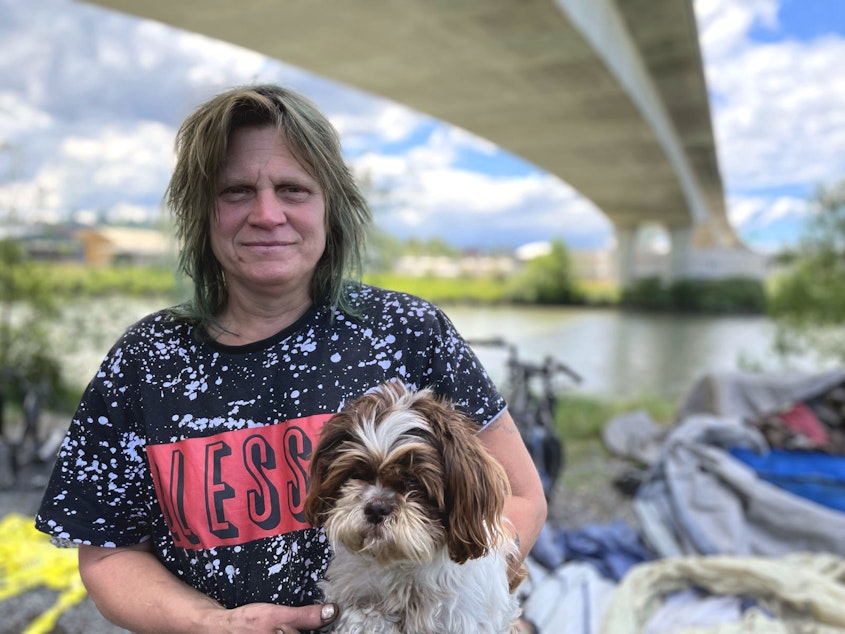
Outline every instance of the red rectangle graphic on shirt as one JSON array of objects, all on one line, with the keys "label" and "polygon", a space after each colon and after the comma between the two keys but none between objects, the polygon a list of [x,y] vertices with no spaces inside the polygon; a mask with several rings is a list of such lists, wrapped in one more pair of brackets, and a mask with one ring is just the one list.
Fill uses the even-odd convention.
[{"label": "red rectangle graphic on shirt", "polygon": [[323,424],[332,415],[322,414],[262,427],[223,432],[212,436],[187,439],[173,443],[147,446],[147,454],[158,499],[176,546],[189,549],[206,549],[219,546],[232,546],[309,527],[303,513],[311,456]]}]

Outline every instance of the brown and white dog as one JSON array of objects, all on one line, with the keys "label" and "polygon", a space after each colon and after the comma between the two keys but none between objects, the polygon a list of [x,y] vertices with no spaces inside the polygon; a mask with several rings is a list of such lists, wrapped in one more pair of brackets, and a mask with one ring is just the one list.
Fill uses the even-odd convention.
[{"label": "brown and white dog", "polygon": [[311,463],[311,485],[305,504],[306,517],[314,526],[323,526],[334,551],[322,585],[327,600],[341,606],[334,632],[370,634],[422,634],[509,633],[520,614],[517,599],[509,586],[506,559],[516,551],[503,523],[502,509],[510,488],[503,468],[487,452],[476,434],[479,426],[428,389],[413,392],[399,383],[386,383],[349,404],[325,424]]}]

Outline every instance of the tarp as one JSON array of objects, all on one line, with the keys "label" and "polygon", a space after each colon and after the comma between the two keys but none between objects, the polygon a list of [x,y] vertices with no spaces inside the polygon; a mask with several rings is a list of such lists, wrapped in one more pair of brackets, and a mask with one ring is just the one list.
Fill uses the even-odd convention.
[{"label": "tarp", "polygon": [[845,515],[784,490],[763,480],[753,470],[731,455],[728,449],[737,447],[765,452],[766,444],[759,431],[734,420],[696,414],[673,430],[664,443],[660,459],[636,494],[634,508],[645,540],[660,556],[732,554],[736,555],[779,556],[797,551],[828,552],[845,556]]},{"label": "tarp", "polygon": [[[705,375],[697,381],[682,400],[676,411],[674,426],[682,425],[690,416],[707,415],[740,424],[757,420],[769,414],[786,409],[796,403],[809,399],[845,381],[845,368],[815,374],[797,373],[775,373],[725,372]],[[639,410],[614,417],[602,430],[604,445],[613,453],[646,465],[653,465],[660,457],[661,450],[672,427],[656,423],[647,412]]]},{"label": "tarp", "polygon": [[[817,374],[762,374],[735,372],[704,376],[681,403],[672,425],[659,425],[643,410],[613,418],[602,432],[608,450],[642,465],[634,505],[642,540],[659,558],[632,566],[617,583],[598,565],[569,561],[565,556],[569,535],[546,531],[544,546],[560,545],[561,565],[533,574],[535,585],[525,604],[527,617],[536,617],[541,633],[626,634],[720,634],[769,633],[845,634],[845,517],[840,502],[845,493],[844,456],[835,454],[845,436],[845,368]],[[829,396],[837,390],[834,429],[830,417],[819,409],[821,395]],[[829,453],[773,449],[772,438],[781,438],[796,447],[822,449]]]},{"label": "tarp", "polygon": [[799,451],[774,449],[764,453],[758,453],[745,449],[735,448],[730,451],[731,455],[754,470],[758,477],[778,487],[832,509],[845,513],[845,456],[829,454],[817,451]]},{"label": "tarp", "polygon": [[529,558],[528,563],[530,573],[524,590],[528,595],[523,604],[523,613],[538,629],[541,634],[598,634],[604,620],[606,611],[616,589],[616,583],[602,576],[593,565],[582,562],[565,563],[550,571]]},{"label": "tarp", "polygon": [[726,416],[748,421],[785,408],[796,402],[805,400],[845,381],[845,367],[818,373],[783,372],[779,373],[724,372],[705,375],[696,382],[679,405],[676,412],[676,423],[696,414],[710,414],[716,416]]},{"label": "tarp", "polygon": [[[771,634],[794,632],[809,634],[845,633],[845,560],[834,555],[796,553],[782,558],[707,557],[676,558],[641,564],[631,570],[617,587],[606,610],[600,634],[669,634],[694,631],[698,634],[726,634],[756,632]],[[707,593],[689,593],[693,589],[703,590]],[[722,601],[713,601],[713,597],[722,597]]]},{"label": "tarp", "polygon": [[[757,471],[772,451],[767,438],[755,423],[774,413],[786,411],[844,383],[845,368],[813,375],[778,375],[743,373],[722,373],[701,378],[680,405],[674,426],[658,426],[643,412],[635,412],[615,418],[605,427],[604,438],[609,450],[650,466],[633,504],[646,543],[662,557],[705,555],[781,556],[796,551],[829,552],[845,556],[845,516],[837,506],[845,492],[834,474],[825,481],[833,485],[827,492],[828,505],[806,493],[822,494],[815,479],[816,491],[800,479],[811,472],[792,473],[793,486],[785,486],[763,470]],[[794,453],[795,460],[812,459],[801,452]],[[828,461],[840,463],[839,457]]]}]

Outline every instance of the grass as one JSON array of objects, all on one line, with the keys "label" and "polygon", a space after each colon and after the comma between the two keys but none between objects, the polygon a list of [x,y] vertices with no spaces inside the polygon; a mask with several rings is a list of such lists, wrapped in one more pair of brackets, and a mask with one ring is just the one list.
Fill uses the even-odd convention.
[{"label": "grass", "polygon": [[371,273],[364,276],[364,282],[375,286],[408,293],[421,297],[436,304],[493,304],[506,300],[503,291],[504,282],[493,278],[441,278],[429,276],[413,277],[397,275],[390,273]]},{"label": "grass", "polygon": [[45,280],[51,291],[57,295],[86,296],[97,296],[121,294],[131,296],[158,295],[187,295],[188,282],[176,278],[172,267],[131,266],[91,267],[81,263],[64,262],[60,265],[45,263],[33,263],[33,274]]},{"label": "grass", "polygon": [[675,412],[675,404],[666,399],[651,395],[643,395],[638,398],[614,400],[575,394],[568,394],[558,402],[555,421],[557,430],[565,445],[565,466],[563,474],[567,487],[571,490],[589,489],[607,484],[606,462],[610,455],[602,440],[602,431],[609,421],[616,416],[628,412],[644,410],[658,423],[670,424]]},{"label": "grass", "polygon": [[577,280],[577,286],[579,291],[583,296],[587,304],[596,305],[618,305],[621,299],[621,290],[619,286],[615,281],[605,280]]},{"label": "grass", "polygon": [[611,400],[569,393],[558,402],[555,419],[557,430],[567,442],[582,441],[601,441],[601,431],[612,418],[623,413],[642,409],[649,413],[654,420],[660,422],[669,422],[674,417],[675,403],[657,396],[645,395],[631,399]]},{"label": "grass", "polygon": [[606,466],[609,453],[599,438],[592,439],[582,439],[571,441],[565,438],[565,464],[562,478],[569,490],[578,491],[606,485],[608,476]]},{"label": "grass", "polygon": [[[513,288],[514,280],[492,277],[480,278],[474,277],[442,278],[430,276],[415,277],[384,273],[367,273],[362,280],[368,284],[412,294],[423,298],[436,304],[480,304],[489,305],[513,302]],[[577,281],[578,290],[587,305],[605,305],[618,303],[620,295],[617,285],[611,282],[597,282]]]},{"label": "grass", "polygon": [[[58,295],[79,295],[100,296],[110,294],[122,294],[136,296],[158,294],[186,297],[190,295],[190,280],[174,275],[174,266],[151,267],[126,265],[97,268],[78,263],[65,262],[60,265],[48,263],[33,263],[32,274],[45,281],[50,291]],[[363,279],[365,283],[412,294],[437,304],[467,304],[490,305],[512,302],[509,280],[495,277],[474,277],[442,278],[430,276],[416,277],[384,273],[367,273]],[[585,296],[588,302],[606,304],[614,296],[613,286],[595,285]]]}]

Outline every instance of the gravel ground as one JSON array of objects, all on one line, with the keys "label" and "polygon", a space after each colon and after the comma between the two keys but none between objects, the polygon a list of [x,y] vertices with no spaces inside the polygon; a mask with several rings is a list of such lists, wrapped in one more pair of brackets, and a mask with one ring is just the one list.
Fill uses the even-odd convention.
[{"label": "gravel ground", "polygon": [[[613,485],[613,481],[632,469],[630,463],[607,455],[599,443],[593,442],[573,446],[567,445],[567,463],[549,508],[549,521],[555,526],[574,528],[590,523],[603,524],[618,520],[637,526],[630,499]],[[45,588],[24,593],[0,603],[0,634],[19,634],[38,615],[49,608],[56,601],[57,593]],[[14,489],[0,490],[0,518],[12,512],[35,516],[48,473],[47,465],[25,470]],[[52,634],[119,634],[127,631],[109,624],[99,614],[89,598],[80,604],[64,612],[58,620]]]},{"label": "gravel ground", "polygon": [[556,488],[549,509],[549,520],[553,525],[568,528],[575,528],[588,524],[605,524],[620,520],[636,528],[637,521],[633,511],[632,498],[615,486],[614,482],[635,471],[636,467],[631,462],[609,455],[597,440],[574,446],[567,445],[567,461],[563,475]]}]

